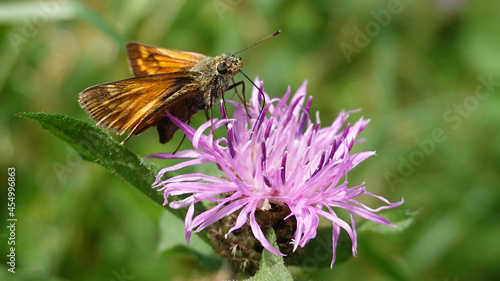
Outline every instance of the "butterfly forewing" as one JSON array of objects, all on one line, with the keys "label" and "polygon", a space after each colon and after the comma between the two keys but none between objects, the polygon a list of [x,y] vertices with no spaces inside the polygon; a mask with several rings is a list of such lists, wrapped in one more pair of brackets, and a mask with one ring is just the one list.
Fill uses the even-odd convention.
[{"label": "butterfly forewing", "polygon": [[165,73],[183,71],[187,71],[207,56],[198,53],[174,50],[148,46],[133,42],[131,42],[126,45],[130,65],[134,76],[141,76],[161,73]]},{"label": "butterfly forewing", "polygon": [[193,95],[199,87],[192,77],[192,73],[188,72],[175,72],[137,77],[114,82],[97,85],[86,89],[79,96],[80,105],[89,113],[92,119],[96,120],[98,124],[114,129],[120,134],[122,134],[127,131],[131,131],[130,135],[136,135],[148,128],[160,124],[164,124],[163,119],[169,119],[165,116],[166,110],[172,111],[174,115],[178,115],[184,111],[189,111],[190,109],[178,108],[182,103],[180,101]]}]

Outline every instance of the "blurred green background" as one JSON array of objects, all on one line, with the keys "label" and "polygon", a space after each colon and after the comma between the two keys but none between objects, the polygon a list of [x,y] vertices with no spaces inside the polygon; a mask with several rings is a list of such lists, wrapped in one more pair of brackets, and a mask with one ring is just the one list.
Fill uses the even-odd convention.
[{"label": "blurred green background", "polygon": [[[310,269],[294,277],[298,279],[328,280],[500,280],[500,234],[499,212],[500,122],[500,4],[493,1],[442,0],[428,1],[383,0],[371,1],[254,1],[232,0],[189,1],[133,1],[113,0],[76,2],[62,1],[20,2],[0,2],[0,149],[2,174],[6,175],[8,167],[16,167],[16,245],[17,269],[48,274],[70,280],[218,280],[231,277],[225,271],[215,271],[201,265],[190,255],[162,251],[165,239],[183,239],[183,228],[166,227],[173,233],[167,237],[160,224],[165,211],[132,187],[97,165],[85,162],[67,145],[43,129],[35,122],[14,116],[19,112],[60,113],[84,120],[90,120],[77,103],[77,94],[88,86],[130,77],[124,46],[128,40],[151,45],[215,55],[235,52],[281,28],[281,35],[241,54],[246,75],[264,79],[266,91],[272,96],[282,96],[289,84],[294,92],[304,80],[308,80],[308,93],[314,97],[312,109],[320,111],[323,124],[329,124],[341,109],[363,109],[351,119],[352,123],[362,115],[373,120],[362,135],[367,141],[358,145],[357,150],[376,150],[378,154],[357,167],[348,179],[353,184],[364,181],[370,191],[396,201],[405,198],[404,210],[420,210],[420,215],[412,226],[401,234],[361,236],[357,257],[329,268]],[[154,152],[173,151],[181,139],[179,132],[169,145],[159,145],[154,128],[131,140],[125,145],[142,157]],[[3,176],[0,195],[2,202],[1,262],[5,266],[7,245],[6,218],[7,176]],[[200,112],[192,124],[201,124],[206,118]]]}]

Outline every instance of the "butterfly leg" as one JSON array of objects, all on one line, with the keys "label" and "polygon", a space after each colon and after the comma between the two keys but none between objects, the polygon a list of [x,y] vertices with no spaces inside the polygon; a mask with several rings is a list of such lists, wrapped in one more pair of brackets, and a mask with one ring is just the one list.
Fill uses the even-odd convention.
[{"label": "butterfly leg", "polygon": [[[209,108],[210,112],[209,113],[207,109],[205,109],[205,113],[207,120],[210,120],[211,122],[210,127],[210,131],[212,134],[213,140],[217,139],[216,138],[215,133],[213,129],[213,110],[212,112],[213,104],[213,99],[211,98],[209,102]],[[225,110],[225,102],[224,104],[224,112]],[[221,94],[223,100],[223,93],[222,95]]]},{"label": "butterfly leg", "polygon": [[[245,94],[245,85],[243,81],[235,82],[233,78],[233,84],[228,87],[227,91],[228,91],[234,88],[235,90],[236,95],[239,97],[240,101],[244,104],[246,103]],[[242,95],[240,96],[237,90],[237,87],[241,85],[242,87]]]},{"label": "butterfly leg", "polygon": [[[240,100],[244,106],[245,110],[250,117],[249,112],[247,105],[245,94],[245,85],[243,81],[235,82],[234,83],[234,78],[233,80],[233,84],[228,87],[228,90],[235,88],[235,92]],[[241,84],[242,90],[242,95],[239,95],[238,90],[237,92],[237,87],[240,86]],[[225,102],[224,104],[224,111],[225,109]]]},{"label": "butterfly leg", "polygon": [[186,134],[184,132],[183,137],[179,144],[175,150],[172,154],[175,154],[180,148],[182,144],[186,138]]}]

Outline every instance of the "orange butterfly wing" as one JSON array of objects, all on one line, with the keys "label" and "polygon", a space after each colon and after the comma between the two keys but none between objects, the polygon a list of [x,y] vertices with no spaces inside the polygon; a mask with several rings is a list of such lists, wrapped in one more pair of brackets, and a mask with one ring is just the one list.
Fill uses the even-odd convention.
[{"label": "orange butterfly wing", "polygon": [[148,46],[133,42],[128,42],[126,46],[128,54],[130,66],[134,76],[142,76],[161,73],[166,73],[183,71],[187,71],[197,64],[200,61],[207,57],[207,56],[198,53],[174,50]]},{"label": "orange butterfly wing", "polygon": [[82,108],[86,110],[92,119],[96,120],[97,124],[113,129],[122,134],[127,131],[131,131],[129,135],[124,142],[132,135],[137,135],[152,126],[159,126],[160,140],[163,144],[170,139],[177,128],[164,113],[168,110],[183,121],[187,122],[196,111],[205,106],[203,96],[199,94],[199,85],[194,80],[192,72],[174,72],[137,77],[98,85],[88,88],[79,94],[79,102]]}]

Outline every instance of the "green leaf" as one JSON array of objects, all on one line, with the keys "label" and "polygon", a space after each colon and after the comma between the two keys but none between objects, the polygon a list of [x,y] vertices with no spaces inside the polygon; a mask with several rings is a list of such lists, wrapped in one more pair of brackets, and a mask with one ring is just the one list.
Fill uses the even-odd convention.
[{"label": "green leaf", "polygon": [[[285,266],[284,261],[282,256],[275,255],[264,248],[262,255],[259,269],[255,275],[247,280],[256,281],[278,281],[293,280],[292,276]],[[273,228],[269,228],[268,232],[266,237],[275,249],[279,250],[276,240],[276,235]]]},{"label": "green leaf", "polygon": [[392,209],[393,210],[384,211],[384,213],[380,215],[395,225],[397,227],[380,224],[367,220],[360,224],[358,228],[357,227],[358,234],[369,232],[383,234],[397,233],[401,232],[410,226],[414,221],[419,214],[419,211],[412,212],[408,210]]},{"label": "green leaf", "polygon": [[141,161],[138,156],[112,138],[106,133],[97,127],[85,122],[74,119],[70,117],[58,114],[32,113],[19,113],[20,116],[38,121],[44,128],[60,139],[72,146],[81,156],[84,160],[96,163],[106,168],[116,175],[138,188],[139,190],[159,204],[163,204],[163,196],[151,188],[151,184],[154,182],[155,176],[153,171],[141,164]]},{"label": "green leaf", "polygon": [[[119,143],[108,134],[97,127],[88,123],[66,116],[59,114],[31,113],[20,113],[17,115],[38,121],[44,128],[74,148],[84,160],[99,164],[137,188],[143,193],[157,203],[163,206],[164,200],[163,195],[150,187],[155,179],[155,172],[151,169],[141,164],[141,159],[134,153],[125,146]],[[179,210],[168,208],[165,208],[178,217],[183,220],[187,211],[184,209]]]},{"label": "green leaf", "polygon": [[[104,167],[116,175],[129,183],[158,204],[163,205],[164,201],[163,195],[150,187],[155,179],[155,172],[151,169],[141,164],[140,158],[125,146],[119,143],[106,133],[99,128],[86,122],[81,121],[70,117],[59,114],[31,113],[20,113],[16,115],[38,121],[44,128],[74,148],[84,160],[96,163]],[[188,208],[178,209],[164,208],[182,220],[184,219]],[[208,239],[205,233],[201,232],[197,234],[207,243],[210,244]],[[197,213],[204,211],[203,206],[197,205],[195,209]],[[171,196],[173,200],[179,200],[175,196]]]}]

